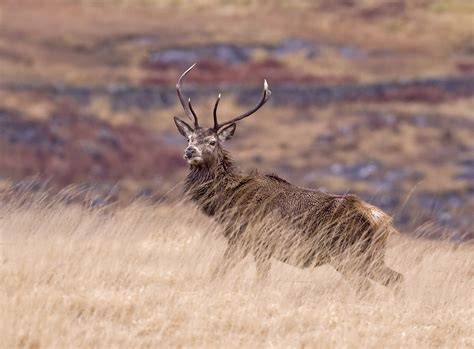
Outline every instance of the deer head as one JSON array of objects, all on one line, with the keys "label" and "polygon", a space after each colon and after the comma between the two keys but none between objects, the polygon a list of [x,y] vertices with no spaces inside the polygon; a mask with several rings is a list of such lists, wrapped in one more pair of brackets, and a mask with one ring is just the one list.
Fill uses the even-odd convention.
[{"label": "deer head", "polygon": [[241,120],[253,114],[267,102],[271,94],[265,79],[264,86],[262,95],[257,105],[249,111],[222,123],[218,123],[217,111],[221,96],[221,94],[219,94],[214,106],[213,113],[214,125],[210,128],[204,128],[199,125],[198,117],[192,107],[190,98],[187,101],[181,91],[181,84],[182,80],[191,70],[197,64],[194,64],[181,75],[176,86],[179,99],[186,115],[192,123],[192,126],[178,117],[174,117],[174,121],[180,133],[187,139],[188,143],[184,153],[184,158],[192,167],[209,166],[216,162],[222,152],[222,144],[233,136],[236,128],[236,122]]}]

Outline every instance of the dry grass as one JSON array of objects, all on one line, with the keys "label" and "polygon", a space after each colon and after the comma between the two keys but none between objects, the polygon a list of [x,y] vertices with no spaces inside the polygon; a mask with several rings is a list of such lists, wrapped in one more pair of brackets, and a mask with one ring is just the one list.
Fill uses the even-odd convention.
[{"label": "dry grass", "polygon": [[4,206],[0,209],[1,254],[0,261],[0,306],[2,310],[0,333],[2,347],[58,348],[221,347],[413,347],[473,347],[473,266],[474,254],[472,246],[415,240],[404,237],[393,237],[388,252],[388,264],[407,277],[405,295],[395,296],[382,286],[374,285],[375,295],[369,300],[360,300],[331,267],[323,267],[313,270],[299,270],[277,262],[273,262],[271,278],[265,285],[254,283],[254,265],[252,259],[246,259],[222,279],[211,281],[209,270],[218,260],[225,245],[215,226],[191,207],[183,204],[148,207],[139,203],[110,213],[71,206],[36,204],[27,208]]}]

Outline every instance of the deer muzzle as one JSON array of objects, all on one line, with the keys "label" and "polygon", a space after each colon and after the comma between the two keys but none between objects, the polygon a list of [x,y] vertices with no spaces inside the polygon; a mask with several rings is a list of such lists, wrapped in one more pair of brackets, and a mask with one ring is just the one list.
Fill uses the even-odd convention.
[{"label": "deer muzzle", "polygon": [[200,151],[196,148],[192,146],[188,146],[190,147],[187,147],[184,153],[184,159],[189,161],[195,159],[202,157]]}]

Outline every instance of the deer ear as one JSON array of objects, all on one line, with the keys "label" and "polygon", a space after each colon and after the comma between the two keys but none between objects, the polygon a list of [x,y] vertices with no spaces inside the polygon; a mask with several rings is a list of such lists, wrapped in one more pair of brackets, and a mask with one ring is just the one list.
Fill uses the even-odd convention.
[{"label": "deer ear", "polygon": [[236,128],[236,124],[234,123],[233,123],[220,130],[218,134],[219,140],[223,142],[224,141],[229,140],[234,134]]},{"label": "deer ear", "polygon": [[187,138],[193,133],[193,131],[192,127],[188,125],[188,124],[177,117],[174,117],[174,121],[180,134]]}]

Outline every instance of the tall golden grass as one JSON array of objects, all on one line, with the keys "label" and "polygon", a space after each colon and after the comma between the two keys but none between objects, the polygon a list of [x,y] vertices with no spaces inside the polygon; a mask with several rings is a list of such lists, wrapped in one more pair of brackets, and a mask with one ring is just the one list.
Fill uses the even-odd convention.
[{"label": "tall golden grass", "polygon": [[270,279],[263,284],[255,282],[255,269],[253,261],[249,256],[222,278],[211,279],[211,271],[223,252],[226,242],[219,236],[219,228],[189,205],[182,203],[151,206],[141,203],[111,210],[92,209],[59,203],[49,204],[40,200],[26,205],[4,204],[0,208],[1,255],[0,260],[0,302],[1,308],[0,347],[55,348],[267,347],[272,348],[305,347],[329,348],[360,347],[368,348],[391,347],[473,347],[474,288],[474,250],[472,245],[456,245],[447,242],[418,240],[404,236],[393,236],[387,254],[387,264],[406,276],[405,294],[396,295],[384,287],[374,284],[374,294],[368,299],[360,299],[349,285],[330,266],[303,270],[273,261]]}]

